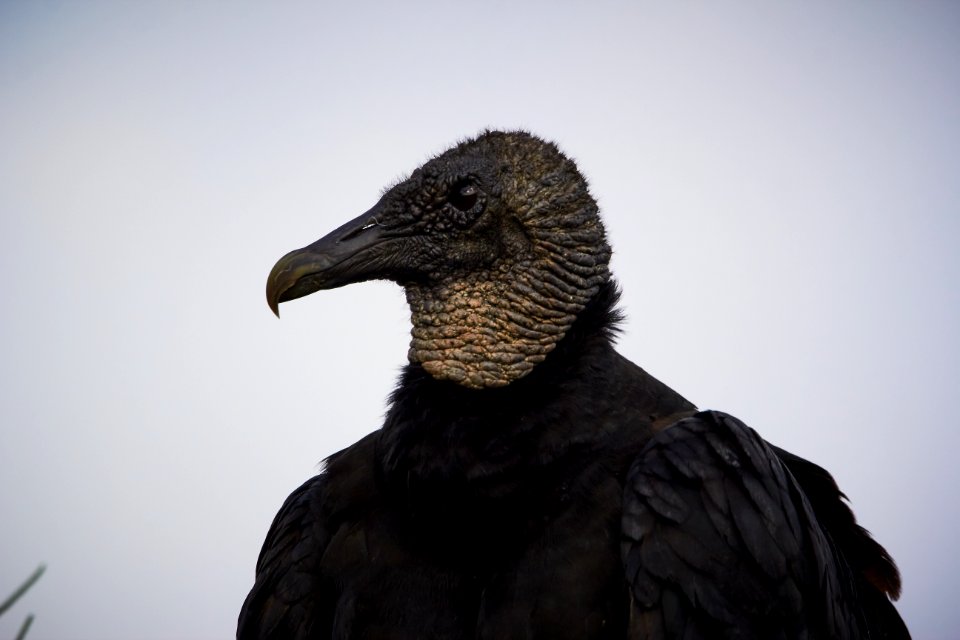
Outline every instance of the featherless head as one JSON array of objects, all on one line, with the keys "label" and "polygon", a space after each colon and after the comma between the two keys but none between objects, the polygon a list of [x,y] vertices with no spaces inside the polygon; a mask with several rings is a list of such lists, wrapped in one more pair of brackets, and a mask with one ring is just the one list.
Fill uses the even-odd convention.
[{"label": "featherless head", "polygon": [[467,140],[431,160],[387,191],[372,209],[309,246],[285,255],[273,269],[267,283],[268,303],[276,313],[278,304],[321,290],[370,279],[390,279],[405,287],[412,314],[413,329],[409,358],[438,379],[451,380],[469,388],[501,387],[531,371],[565,334],[580,311],[607,278],[610,253],[596,205],[576,165],[552,144],[524,132],[487,132],[474,139]]}]

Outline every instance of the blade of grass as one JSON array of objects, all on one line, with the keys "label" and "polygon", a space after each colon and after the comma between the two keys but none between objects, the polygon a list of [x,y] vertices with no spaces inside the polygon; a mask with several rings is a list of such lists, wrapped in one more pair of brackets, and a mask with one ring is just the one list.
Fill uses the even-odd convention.
[{"label": "blade of grass", "polygon": [[6,612],[43,574],[47,566],[41,564],[20,587],[9,596],[0,606],[0,615]]},{"label": "blade of grass", "polygon": [[29,629],[34,619],[34,614],[29,614],[22,625],[17,635],[15,640],[24,640]]}]

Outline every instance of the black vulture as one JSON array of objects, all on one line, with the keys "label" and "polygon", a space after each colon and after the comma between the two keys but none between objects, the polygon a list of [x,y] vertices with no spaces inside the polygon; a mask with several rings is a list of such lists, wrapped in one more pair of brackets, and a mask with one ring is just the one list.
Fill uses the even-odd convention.
[{"label": "black vulture", "polygon": [[619,291],[608,270],[610,251],[595,201],[574,162],[553,145],[525,132],[485,132],[442,153],[385,192],[373,208],[318,241],[281,258],[268,276],[267,295],[270,307],[321,290],[372,279],[390,279],[405,288],[413,325],[409,354],[382,427],[326,460],[325,469],[288,497],[269,530],[256,567],[256,579],[239,615],[238,638],[394,639],[621,638],[909,638],[908,631],[892,604],[900,589],[899,573],[891,557],[857,522],[833,479],[823,468],[765,442],[756,432],[728,414],[698,408],[613,349]]}]

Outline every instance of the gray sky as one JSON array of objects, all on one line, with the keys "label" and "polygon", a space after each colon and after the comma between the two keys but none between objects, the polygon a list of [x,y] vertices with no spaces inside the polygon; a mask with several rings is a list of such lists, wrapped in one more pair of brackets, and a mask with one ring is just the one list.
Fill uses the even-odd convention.
[{"label": "gray sky", "polygon": [[28,610],[38,614],[30,638],[229,638],[267,528],[285,496],[316,470],[318,461],[378,426],[407,346],[407,311],[400,289],[384,283],[358,285],[285,305],[279,322],[263,301],[266,275],[276,259],[368,209],[384,187],[448,145],[485,127],[524,128],[556,141],[578,161],[604,211],[629,318],[620,351],[703,407],[731,411],[775,443],[828,467],[851,498],[860,520],[893,553],[905,577],[900,609],[917,638],[954,638],[960,626],[955,600],[959,534],[956,395],[960,387],[960,162],[960,7],[955,3],[589,3],[341,3],[2,2],[0,8],[0,267],[7,283],[0,335],[0,597],[44,560],[49,572],[0,624],[0,637],[11,637]]}]

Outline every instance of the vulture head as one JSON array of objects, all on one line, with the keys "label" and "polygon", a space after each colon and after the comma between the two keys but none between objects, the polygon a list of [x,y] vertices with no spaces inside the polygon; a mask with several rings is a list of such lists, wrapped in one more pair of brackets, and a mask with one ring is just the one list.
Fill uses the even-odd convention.
[{"label": "vulture head", "polygon": [[371,209],[306,247],[288,253],[273,267],[267,282],[267,302],[276,314],[279,304],[317,291],[373,279],[390,279],[404,287],[411,310],[413,330],[408,357],[434,377],[476,389],[504,386],[530,372],[560,341],[583,308],[607,279],[610,251],[594,199],[576,165],[553,145],[527,133],[491,131],[463,142],[425,163],[407,178],[389,189]]}]

